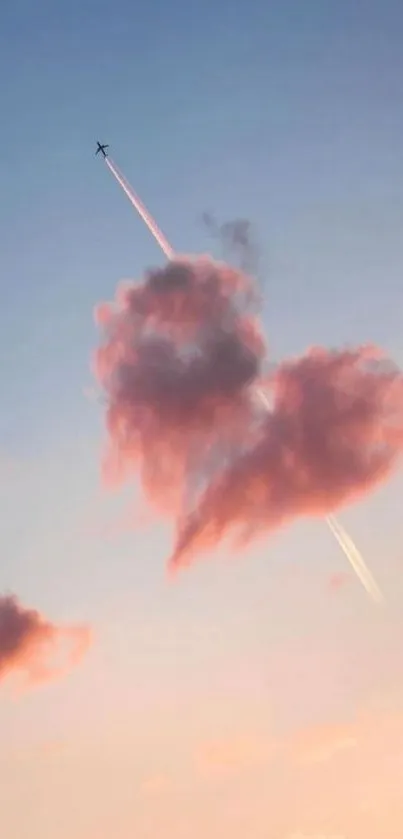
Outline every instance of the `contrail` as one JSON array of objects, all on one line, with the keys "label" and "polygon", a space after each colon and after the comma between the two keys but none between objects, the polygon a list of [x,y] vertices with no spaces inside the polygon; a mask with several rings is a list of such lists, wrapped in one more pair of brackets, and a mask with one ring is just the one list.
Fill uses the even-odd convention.
[{"label": "contrail", "polygon": [[[384,602],[384,598],[373,576],[354,542],[334,515],[329,515],[324,518],[327,525],[363,586],[374,601],[379,603]],[[172,261],[175,257],[175,251],[141,200],[123,175],[109,157],[105,157],[105,163],[146,225],[167,259]],[[266,394],[263,389],[257,388],[257,394],[266,408],[270,409],[270,403]]]},{"label": "contrail", "polygon": [[[380,603],[384,602],[384,598],[371,572],[367,566],[363,557],[354,543],[352,539],[341,524],[334,515],[329,515],[325,517],[325,521],[330,530],[363,586],[374,601]],[[260,387],[257,392],[259,397],[266,408],[270,409],[270,404],[266,394]]]},{"label": "contrail", "polygon": [[384,602],[384,597],[363,558],[351,538],[334,516],[330,515],[326,517],[326,522],[364,587],[368,593],[376,602],[380,603]]},{"label": "contrail", "polygon": [[174,257],[174,251],[155,221],[146,208],[131,186],[119,171],[115,164],[111,161],[109,157],[105,157],[105,162],[109,169],[144,222],[162,250],[166,257],[171,261]]}]

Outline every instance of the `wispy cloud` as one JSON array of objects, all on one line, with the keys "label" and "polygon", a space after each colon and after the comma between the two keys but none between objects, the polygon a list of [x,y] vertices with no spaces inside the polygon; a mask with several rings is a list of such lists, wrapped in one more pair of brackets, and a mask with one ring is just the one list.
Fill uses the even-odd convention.
[{"label": "wispy cloud", "polygon": [[140,785],[140,792],[142,796],[149,798],[158,797],[171,789],[172,784],[169,775],[165,773],[156,773],[145,778]]},{"label": "wispy cloud", "polygon": [[259,736],[245,735],[217,739],[204,743],[197,754],[197,764],[202,771],[208,773],[221,773],[234,772],[250,768],[265,761],[269,752],[269,747]]},{"label": "wispy cloud", "polygon": [[403,750],[403,714],[399,712],[386,710],[377,712],[362,710],[357,716],[355,720],[348,723],[333,723],[310,726],[295,733],[288,741],[286,751],[293,761],[301,765],[328,762],[340,753],[358,749],[368,754],[379,753],[386,749],[389,755],[392,749]]},{"label": "wispy cloud", "polygon": [[308,764],[326,762],[330,760],[338,753],[353,749],[358,745],[358,733],[355,724],[327,724],[309,727],[297,733],[292,739],[290,743],[290,752],[293,760],[300,764]]},{"label": "wispy cloud", "polygon": [[347,573],[343,572],[339,572],[331,575],[329,582],[329,587],[332,593],[337,593],[341,590],[345,589],[350,583],[352,579],[351,575]]}]

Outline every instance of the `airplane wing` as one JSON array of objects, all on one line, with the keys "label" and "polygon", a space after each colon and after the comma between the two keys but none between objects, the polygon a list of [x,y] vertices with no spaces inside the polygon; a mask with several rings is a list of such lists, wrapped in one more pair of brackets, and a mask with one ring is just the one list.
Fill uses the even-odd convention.
[{"label": "airplane wing", "polygon": [[110,147],[109,146],[108,144],[100,144],[98,141],[97,146],[97,148],[95,154],[96,155],[100,152],[102,152],[104,156],[106,156],[105,149]]}]

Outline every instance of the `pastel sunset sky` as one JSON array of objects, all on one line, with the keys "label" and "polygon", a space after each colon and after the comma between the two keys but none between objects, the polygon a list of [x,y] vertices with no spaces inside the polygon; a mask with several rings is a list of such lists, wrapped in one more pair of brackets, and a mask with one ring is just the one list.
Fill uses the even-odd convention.
[{"label": "pastel sunset sky", "polygon": [[174,247],[192,254],[212,247],[200,218],[205,209],[224,221],[244,216],[252,222],[260,244],[265,328],[273,358],[300,353],[314,343],[331,348],[374,341],[403,365],[402,321],[403,135],[403,6],[396,0],[266,0],[220,2],[71,0],[67,2],[5,0],[0,27],[0,55],[2,132],[0,225],[0,367],[2,406],[0,415],[1,593],[15,593],[23,607],[37,610],[49,623],[44,636],[73,642],[65,663],[50,681],[42,671],[31,671],[28,685],[0,678],[0,836],[9,839],[389,839],[403,837],[403,481],[401,475],[339,516],[365,557],[386,597],[382,608],[370,601],[322,520],[302,520],[234,556],[221,550],[170,580],[165,573],[173,537],[168,525],[133,514],[134,487],[110,494],[101,484],[100,466],[104,440],[104,405],[92,397],[91,357],[99,339],[92,312],[99,301],[111,299],[121,278],[140,278],[147,267],[164,263],[162,254],[94,152],[96,139],[111,144],[115,159],[155,215]]}]

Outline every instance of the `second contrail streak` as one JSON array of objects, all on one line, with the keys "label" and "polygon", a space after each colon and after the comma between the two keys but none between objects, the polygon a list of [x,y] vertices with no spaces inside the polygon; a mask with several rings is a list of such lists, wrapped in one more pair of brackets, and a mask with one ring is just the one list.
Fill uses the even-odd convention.
[{"label": "second contrail streak", "polygon": [[[335,516],[329,514],[325,519],[326,523],[357,576],[369,595],[378,603],[383,601],[383,596],[373,576],[359,551],[352,540]],[[151,215],[129,183],[109,157],[105,157],[105,163],[146,225],[166,257],[170,260],[175,259],[175,252]],[[259,397],[266,407],[270,407],[267,396],[263,390],[259,388],[258,393]]]},{"label": "second contrail streak", "polygon": [[330,529],[364,587],[370,596],[379,603],[383,602],[384,598],[377,584],[360,553],[351,538],[342,526],[333,515],[327,515],[326,521]]}]

